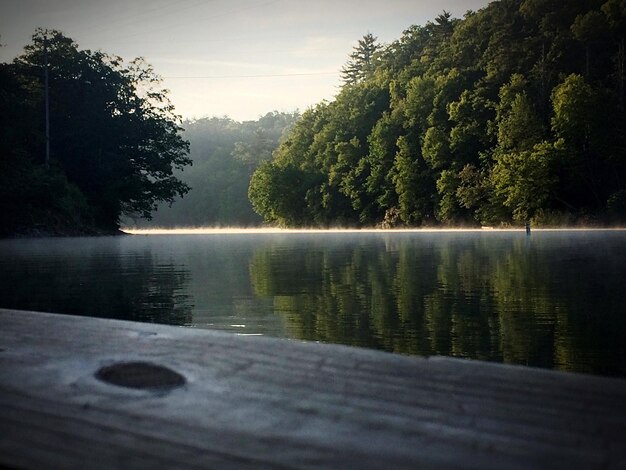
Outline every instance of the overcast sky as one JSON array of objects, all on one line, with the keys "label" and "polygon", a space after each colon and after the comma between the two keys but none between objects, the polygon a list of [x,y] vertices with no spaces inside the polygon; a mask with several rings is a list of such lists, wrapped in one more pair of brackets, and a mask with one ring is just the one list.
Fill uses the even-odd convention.
[{"label": "overcast sky", "polygon": [[37,27],[57,29],[75,40],[81,48],[97,49],[129,59],[142,55],[163,78],[178,113],[185,118],[227,115],[237,120],[255,119],[269,111],[301,111],[324,99],[332,99],[341,83],[339,71],[359,38],[370,31],[384,44],[399,38],[403,30],[413,24],[423,24],[445,10],[460,18],[469,9],[476,10],[486,5],[488,0],[165,0],[0,0],[0,41],[5,47],[0,48],[0,61],[6,62],[19,55]]}]

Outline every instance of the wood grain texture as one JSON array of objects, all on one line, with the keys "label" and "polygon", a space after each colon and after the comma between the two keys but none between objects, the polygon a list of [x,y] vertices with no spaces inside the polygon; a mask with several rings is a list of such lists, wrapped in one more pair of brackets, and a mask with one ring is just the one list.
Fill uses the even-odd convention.
[{"label": "wood grain texture", "polygon": [[[235,335],[205,330],[0,309],[0,465],[24,468],[522,468],[626,468],[626,381],[622,380],[447,358],[414,358],[349,347]],[[106,384],[94,376],[99,368],[126,361],[142,361],[165,366],[184,376],[187,384],[169,391],[139,390]]]}]

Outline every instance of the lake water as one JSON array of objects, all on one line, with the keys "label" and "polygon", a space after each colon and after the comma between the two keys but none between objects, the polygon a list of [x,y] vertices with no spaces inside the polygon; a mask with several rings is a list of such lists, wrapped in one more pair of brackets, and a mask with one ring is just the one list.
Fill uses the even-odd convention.
[{"label": "lake water", "polygon": [[473,232],[351,233],[220,233],[188,235],[140,235],[116,237],[0,240],[0,307],[44,311],[226,330],[242,334],[255,334],[354,345],[413,355],[445,355],[626,377],[626,231],[535,231],[530,238],[522,232]]}]

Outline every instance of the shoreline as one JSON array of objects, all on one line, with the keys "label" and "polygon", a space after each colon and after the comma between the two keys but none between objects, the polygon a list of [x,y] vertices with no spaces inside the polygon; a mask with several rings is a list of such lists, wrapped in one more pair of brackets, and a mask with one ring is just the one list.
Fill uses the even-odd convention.
[{"label": "shoreline", "polygon": [[[36,230],[19,233],[1,235],[0,240],[23,239],[68,238],[80,237],[85,238],[116,236],[180,235],[235,235],[308,234],[399,234],[476,233],[523,233],[527,230],[523,227],[497,228],[490,227],[472,228],[399,228],[390,229],[372,228],[332,228],[328,229],[314,228],[290,228],[268,227],[239,228],[235,227],[205,228],[162,228],[140,229],[123,227],[113,231],[92,231],[78,230],[56,231]],[[531,233],[540,232],[626,232],[626,227],[548,227],[544,228],[532,228]]]},{"label": "shoreline", "polygon": [[[245,228],[225,227],[223,228],[180,228],[168,229],[164,228],[146,229],[140,229],[120,228],[123,233],[131,235],[199,235],[222,234],[312,234],[316,233],[329,234],[386,233],[439,233],[490,232],[526,232],[526,228],[493,228],[489,227],[477,228],[412,228],[390,229],[365,228],[359,229],[344,228],[330,229],[306,229],[284,228]],[[533,228],[531,232],[581,232],[585,231],[612,232],[626,231],[626,227],[595,227],[583,228],[566,227],[562,228]]]},{"label": "shoreline", "polygon": [[9,234],[0,235],[0,240],[21,239],[55,238],[92,237],[117,236],[127,236],[131,234],[120,229],[108,231],[95,229],[93,230],[32,230]]}]

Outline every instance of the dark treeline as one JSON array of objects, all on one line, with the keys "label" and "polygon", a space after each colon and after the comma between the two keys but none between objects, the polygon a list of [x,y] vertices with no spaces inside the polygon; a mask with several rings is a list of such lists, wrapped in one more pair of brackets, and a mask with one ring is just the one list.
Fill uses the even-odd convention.
[{"label": "dark treeline", "polygon": [[172,205],[165,203],[161,204],[151,220],[142,219],[128,220],[129,224],[141,227],[154,227],[249,226],[260,225],[263,219],[253,211],[247,195],[251,175],[261,162],[269,160],[284,133],[291,128],[298,117],[297,113],[270,112],[254,121],[238,122],[228,118],[206,118],[183,122],[184,138],[190,142],[190,155],[193,165],[176,175],[192,189],[183,198]]},{"label": "dark treeline", "polygon": [[427,25],[410,27],[397,41],[383,47],[369,33],[359,43],[343,70],[344,84],[336,98],[306,111],[269,162],[263,163],[252,177],[249,193],[254,208],[267,222],[285,225],[359,225],[513,224],[531,220],[536,224],[617,223],[626,220],[626,126],[624,78],[626,23],[625,0],[498,0],[477,12],[468,12],[463,19],[455,19],[445,12]]},{"label": "dark treeline", "polygon": [[[172,202],[176,196],[184,195],[189,188],[172,174],[189,163],[187,142],[180,135],[180,121],[152,68],[141,59],[125,62],[121,58],[98,51],[82,50],[69,38],[56,31],[39,30],[33,37],[33,41],[14,62],[0,64],[0,211],[2,215],[0,235],[37,234],[115,233],[123,213],[148,217],[160,201]],[[46,62],[49,87],[50,155],[46,158],[45,107]]]}]

